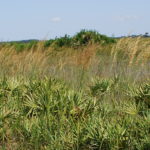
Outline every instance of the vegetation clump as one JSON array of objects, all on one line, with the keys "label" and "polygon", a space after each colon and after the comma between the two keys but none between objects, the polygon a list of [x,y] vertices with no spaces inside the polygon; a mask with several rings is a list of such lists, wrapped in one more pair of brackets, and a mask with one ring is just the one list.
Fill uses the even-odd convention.
[{"label": "vegetation clump", "polygon": [[7,45],[8,47],[12,47],[10,46],[15,47],[13,48],[17,51],[15,52],[21,52],[25,50],[29,50],[35,47],[36,47],[36,46],[38,42],[37,40],[28,40],[30,41],[26,40],[28,41],[21,41],[13,42],[9,42],[3,43],[3,46]]},{"label": "vegetation clump", "polygon": [[150,43],[149,38],[137,37],[139,38],[122,38],[115,41],[100,34],[94,31],[83,30],[71,37],[67,35],[63,37],[45,41],[12,42],[0,44],[0,149],[5,150],[97,150],[150,150],[150,85],[149,81],[150,77],[150,71],[149,66],[150,58],[149,47]]},{"label": "vegetation clump", "polygon": [[[26,150],[39,149],[43,150],[56,149],[60,150],[67,149],[84,149],[88,150],[99,149],[103,149],[107,150],[114,149],[148,150],[150,148],[149,113],[149,109],[145,107],[145,116],[140,116],[138,112],[143,105],[135,105],[134,97],[132,97],[132,101],[127,101],[117,102],[117,96],[113,98],[114,104],[108,97],[115,94],[113,89],[109,89],[109,93],[106,92],[110,81],[104,80],[96,82],[94,88],[89,88],[93,93],[97,93],[98,89],[102,92],[106,99],[101,98],[102,95],[92,96],[87,90],[75,91],[71,89],[62,81],[50,78],[40,79],[32,79],[24,81],[22,80],[10,80],[5,78],[0,80],[0,111],[1,109],[0,118],[0,149],[11,149],[15,150],[20,149]],[[118,83],[118,84],[120,88],[120,83]]]},{"label": "vegetation clump", "polygon": [[[108,37],[97,32],[98,31],[88,30],[81,30],[81,31],[74,35],[75,36],[70,36],[66,34],[65,36],[61,37],[57,37],[54,39],[46,40],[44,43],[44,48],[52,47],[55,48],[60,48],[64,47],[77,48],[83,46],[87,46],[89,44],[106,44],[115,43],[115,39],[113,38]],[[31,49],[32,48],[37,45],[38,41],[39,40],[26,40],[28,41],[13,42],[9,42],[7,43],[11,46],[14,46],[16,51],[18,52],[22,52],[22,51]]]},{"label": "vegetation clump", "polygon": [[146,83],[148,84],[143,84],[145,85],[141,86],[136,90],[135,95],[135,99],[137,103],[143,102],[144,104],[150,108],[150,84]]},{"label": "vegetation clump", "polygon": [[74,47],[85,46],[89,44],[90,43],[97,44],[95,43],[100,44],[106,44],[115,43],[115,40],[112,38],[110,38],[95,31],[91,30],[82,30],[75,35],[71,37],[67,35],[63,36],[65,37],[55,38],[54,40],[52,39],[45,42],[45,47],[48,47],[52,45],[58,47]]},{"label": "vegetation clump", "polygon": [[79,46],[86,45],[90,43],[97,43],[106,44],[113,43],[116,41],[112,38],[110,38],[104,35],[102,35],[99,33],[95,31],[91,30],[81,30],[80,32],[76,34],[73,38],[73,42],[74,44]]}]

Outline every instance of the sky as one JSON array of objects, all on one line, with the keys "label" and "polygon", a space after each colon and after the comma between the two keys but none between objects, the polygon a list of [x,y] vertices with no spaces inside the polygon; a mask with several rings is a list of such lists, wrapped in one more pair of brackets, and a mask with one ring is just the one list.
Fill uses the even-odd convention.
[{"label": "sky", "polygon": [[0,0],[0,41],[24,40],[27,39],[37,39],[41,40],[53,38],[63,36],[66,34],[73,35],[83,29],[91,30],[95,30],[99,32],[108,36],[121,36],[135,34],[143,34],[146,32],[150,32],[150,0]]}]

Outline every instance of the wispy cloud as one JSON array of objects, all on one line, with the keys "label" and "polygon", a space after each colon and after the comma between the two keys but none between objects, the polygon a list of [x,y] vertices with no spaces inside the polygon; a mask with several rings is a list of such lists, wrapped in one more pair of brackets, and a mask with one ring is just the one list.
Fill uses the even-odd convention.
[{"label": "wispy cloud", "polygon": [[59,17],[53,17],[52,19],[51,17],[51,22],[60,22],[61,20],[61,18]]},{"label": "wispy cloud", "polygon": [[114,17],[115,20],[122,22],[134,21],[139,19],[139,17],[135,15],[124,15],[120,16]]}]

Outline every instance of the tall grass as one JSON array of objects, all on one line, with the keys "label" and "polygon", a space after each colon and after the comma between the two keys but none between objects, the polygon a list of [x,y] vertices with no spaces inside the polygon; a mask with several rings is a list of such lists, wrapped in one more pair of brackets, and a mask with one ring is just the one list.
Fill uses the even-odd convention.
[{"label": "tall grass", "polygon": [[[54,41],[40,41],[35,43],[31,46],[25,46],[23,50],[16,50],[15,44],[4,44],[0,45],[0,149],[5,150],[39,150],[68,150],[66,149],[83,150],[146,150],[150,150],[150,107],[149,103],[150,97],[150,54],[149,49],[150,42],[149,38],[125,38],[116,40],[116,42],[105,43],[95,43],[89,42],[85,45],[81,45],[76,47],[68,46],[54,46]],[[88,32],[85,33],[89,36]],[[66,36],[65,42],[68,37]]]},{"label": "tall grass", "polygon": [[112,77],[117,73],[128,77],[132,80],[136,79],[138,81],[143,79],[141,78],[149,78],[149,60],[150,56],[149,49],[149,40],[142,38],[126,38],[124,39],[119,39],[116,43],[104,45],[100,44],[89,44],[84,47],[80,46],[77,50],[73,48],[62,47],[59,51],[52,47],[45,48],[44,43],[46,42],[42,41],[37,43],[36,46],[31,47],[31,48],[20,53],[16,52],[15,47],[8,45],[2,46],[0,49],[0,58],[1,64],[0,62],[1,76],[2,74],[14,76],[18,74],[26,75],[27,76],[31,75],[31,76],[39,74],[43,75],[56,77],[68,80],[68,76],[71,81],[79,79],[76,78],[80,77],[81,71],[86,70],[86,74],[87,78],[99,76],[107,78]]}]

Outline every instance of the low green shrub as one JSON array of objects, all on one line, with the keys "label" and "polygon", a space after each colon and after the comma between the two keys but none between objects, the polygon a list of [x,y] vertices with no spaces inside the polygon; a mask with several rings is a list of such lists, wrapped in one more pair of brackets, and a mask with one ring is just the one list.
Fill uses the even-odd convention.
[{"label": "low green shrub", "polygon": [[90,43],[96,43],[101,44],[99,43],[104,44],[115,43],[115,40],[112,38],[110,38],[104,35],[102,35],[99,33],[95,31],[91,30],[81,30],[80,32],[76,34],[73,38],[73,44],[76,46],[81,46],[86,45]]},{"label": "low green shrub", "polygon": [[135,91],[135,96],[134,97],[137,103],[141,103],[142,102],[143,103],[150,108],[150,84],[145,84],[141,86]]},{"label": "low green shrub", "polygon": [[95,96],[97,96],[100,95],[98,96],[102,95],[109,90],[111,85],[109,81],[107,80],[103,80],[98,79],[94,80],[94,81],[93,85],[90,86],[90,90],[92,95]]},{"label": "low green shrub", "polygon": [[[121,150],[125,149],[138,150],[148,150],[150,142],[150,127],[149,125],[150,121],[148,107],[147,110],[147,116],[141,116],[137,113],[130,113],[135,110],[138,111],[137,106],[133,104],[133,99],[129,101],[123,101],[112,103],[108,96],[107,102],[103,100],[98,104],[99,98],[91,96],[86,89],[82,89],[79,91],[72,90],[62,81],[50,78],[46,78],[42,79],[34,78],[26,80],[16,79],[9,79],[5,78],[0,80],[0,149],[9,149],[10,147],[14,150],[21,149],[25,150],[36,149],[43,150],[56,149],[60,150],[67,149],[69,150],[74,149],[98,150],[99,149],[107,150],[114,149]],[[98,92],[107,95],[110,88],[114,84],[113,80],[97,80],[95,86],[90,87],[93,95],[97,95]],[[149,92],[149,86],[144,86],[143,90],[147,93],[147,89]],[[120,87],[120,84],[116,85]],[[140,99],[144,97],[140,96]]]},{"label": "low green shrub", "polygon": [[48,47],[52,45],[52,44],[55,40],[52,39],[50,40],[45,41],[44,46],[44,47]]},{"label": "low green shrub", "polygon": [[23,43],[15,43],[15,48],[17,52],[21,52],[25,49],[26,45]]},{"label": "low green shrub", "polygon": [[47,41],[46,40],[44,46],[47,47],[51,46],[52,45],[56,47],[73,47],[75,48],[79,46],[85,46],[91,43],[92,45],[92,43],[95,44],[93,43],[102,44],[106,44],[115,43],[115,40],[112,38],[110,38],[104,35],[102,35],[95,31],[91,30],[82,30],[76,34],[75,35],[71,37],[67,35],[66,35],[63,37],[52,39],[51,39]]},{"label": "low green shrub", "polygon": [[25,45],[27,45],[26,48],[29,49],[33,48],[35,46],[37,46],[35,45],[39,42],[35,40],[33,40],[29,42]]},{"label": "low green shrub", "polygon": [[72,41],[71,37],[70,37],[67,35],[63,36],[65,37],[56,38],[54,42],[55,46],[60,47],[64,47],[62,46],[69,47],[70,47],[72,43]]}]

